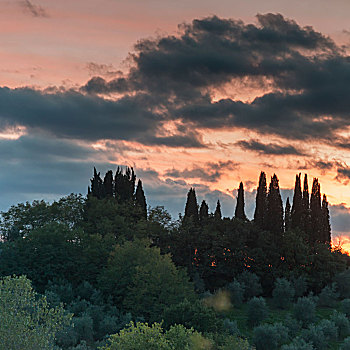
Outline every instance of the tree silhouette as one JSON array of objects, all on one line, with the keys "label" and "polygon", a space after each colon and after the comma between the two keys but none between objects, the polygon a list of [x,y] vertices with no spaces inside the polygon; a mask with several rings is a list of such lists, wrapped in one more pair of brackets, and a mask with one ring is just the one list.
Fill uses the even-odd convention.
[{"label": "tree silhouette", "polygon": [[203,200],[200,207],[199,216],[200,221],[203,222],[207,219],[208,219],[209,213],[209,209],[207,204],[205,200]]},{"label": "tree silhouette", "polygon": [[291,208],[289,198],[288,196],[286,203],[285,210],[285,231],[289,231],[287,230],[291,229]]},{"label": "tree silhouette", "polygon": [[221,204],[219,200],[217,202],[216,208],[214,213],[214,217],[219,220],[222,218],[221,208]]},{"label": "tree silhouette", "polygon": [[283,212],[283,208],[282,201],[279,188],[279,181],[275,173],[272,178],[270,183],[267,204],[267,222],[269,230],[276,235],[279,236],[283,233],[284,229]]},{"label": "tree silhouette", "polygon": [[310,201],[311,223],[311,236],[310,238],[311,242],[321,242],[323,241],[322,232],[322,219],[321,200],[320,185],[317,178],[314,178],[313,183],[311,197]]},{"label": "tree silhouette", "polygon": [[254,222],[261,228],[265,228],[266,224],[267,206],[267,191],[266,174],[263,172],[260,173],[259,181],[259,185],[257,190],[256,201],[256,206],[254,216]]},{"label": "tree silhouette", "polygon": [[141,212],[141,217],[145,219],[147,219],[147,209],[146,198],[143,190],[142,183],[142,182],[139,178],[135,196],[135,204],[140,208]]},{"label": "tree silhouette", "polygon": [[247,218],[245,214],[244,205],[245,207],[244,198],[244,191],[243,184],[241,181],[239,187],[238,191],[237,202],[235,212],[235,218],[243,220],[247,220]]},{"label": "tree silhouette", "polygon": [[302,221],[303,209],[303,199],[301,189],[301,175],[300,173],[296,175],[296,177],[295,186],[293,200],[293,204],[291,214],[291,227],[294,228],[299,228],[303,229]]},{"label": "tree silhouette", "polygon": [[198,211],[198,207],[195,190],[194,188],[191,188],[188,193],[187,198],[187,200],[185,208],[185,213],[184,218],[191,218],[196,222],[198,222],[199,218]]}]

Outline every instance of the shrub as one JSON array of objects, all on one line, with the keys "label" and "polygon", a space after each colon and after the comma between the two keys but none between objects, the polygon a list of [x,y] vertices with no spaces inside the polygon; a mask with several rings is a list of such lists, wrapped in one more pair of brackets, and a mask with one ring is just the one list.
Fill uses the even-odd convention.
[{"label": "shrub", "polygon": [[325,286],[322,290],[320,294],[318,295],[319,299],[318,300],[318,304],[319,306],[332,307],[336,304],[336,301],[339,296],[339,295],[336,291],[336,284],[334,283],[330,286]]},{"label": "shrub", "polygon": [[236,320],[233,321],[227,318],[223,320],[223,327],[226,333],[233,336],[238,336],[240,335],[240,331],[238,327],[237,322]]},{"label": "shrub", "polygon": [[303,276],[299,276],[293,279],[292,280],[292,285],[294,289],[295,293],[295,297],[298,298],[303,296],[306,294],[308,286],[307,283],[306,278]]},{"label": "shrub", "polygon": [[205,332],[215,333],[221,330],[223,326],[222,321],[218,319],[214,310],[205,306],[202,301],[197,301],[193,303],[186,300],[178,304],[169,307],[165,310],[163,314],[164,326],[168,328],[172,325],[181,324],[188,328],[193,327],[196,331],[207,333]]},{"label": "shrub", "polygon": [[343,301],[342,299],[341,306],[342,311],[349,319],[350,315],[350,299],[344,299]]},{"label": "shrub", "polygon": [[296,319],[302,323],[303,327],[305,327],[311,323],[315,322],[316,314],[316,308],[315,301],[310,297],[300,297],[294,307],[294,315]]},{"label": "shrub", "polygon": [[338,332],[339,338],[343,339],[344,338],[350,335],[350,323],[348,319],[345,314],[335,311],[334,311],[330,319],[332,321],[333,321],[338,329]]},{"label": "shrub", "polygon": [[308,343],[303,339],[299,337],[297,337],[291,343],[287,345],[283,345],[281,348],[281,350],[314,350],[312,343]]},{"label": "shrub", "polygon": [[243,282],[239,282],[238,280],[234,279],[234,281],[230,283],[227,287],[230,293],[231,297],[231,301],[233,304],[236,307],[241,305],[243,301],[244,297],[245,290],[245,286]]},{"label": "shrub", "polygon": [[291,284],[287,279],[283,278],[278,278],[275,283],[275,287],[272,294],[273,296],[273,300],[275,304],[278,308],[284,309],[288,308],[289,305],[293,298],[295,293],[294,289]]},{"label": "shrub", "polygon": [[338,336],[338,329],[336,325],[333,321],[325,319],[323,319],[318,325],[318,326],[322,331],[324,334],[327,341],[333,341],[337,340]]},{"label": "shrub", "polygon": [[236,336],[226,336],[222,344],[218,345],[217,348],[219,350],[251,350],[251,348],[248,341],[245,339],[240,338]]},{"label": "shrub", "polygon": [[338,292],[339,292],[341,299],[350,298],[350,269],[348,269],[338,274],[334,277],[334,282],[336,283]]},{"label": "shrub", "polygon": [[347,337],[344,341],[340,348],[340,350],[350,350],[350,337]]},{"label": "shrub", "polygon": [[245,300],[249,300],[253,297],[261,295],[262,291],[262,287],[259,278],[256,274],[247,271],[243,271],[237,278],[238,282],[244,285],[245,289],[244,294]]},{"label": "shrub", "polygon": [[283,323],[288,330],[289,330],[289,334],[291,338],[294,338],[299,332],[301,330],[302,324],[301,322],[292,317],[288,314],[285,319]]},{"label": "shrub", "polygon": [[308,328],[308,329],[303,330],[302,334],[302,338],[308,343],[312,343],[315,349],[320,350],[324,350],[327,346],[327,340],[324,333],[323,334],[323,330],[320,326],[312,324]]},{"label": "shrub", "polygon": [[257,298],[256,296],[248,302],[247,320],[249,326],[255,326],[261,323],[261,321],[262,321],[268,317],[268,310],[265,299],[261,297]]},{"label": "shrub", "polygon": [[287,333],[288,335],[287,329],[280,324],[271,325],[269,324],[265,324],[259,326],[254,329],[253,336],[253,343],[256,347],[256,350],[275,350],[288,338]]}]

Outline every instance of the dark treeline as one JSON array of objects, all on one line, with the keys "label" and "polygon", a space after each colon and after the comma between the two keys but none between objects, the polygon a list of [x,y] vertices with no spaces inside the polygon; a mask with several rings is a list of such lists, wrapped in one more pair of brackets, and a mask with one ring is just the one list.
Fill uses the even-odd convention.
[{"label": "dark treeline", "polygon": [[236,207],[232,208],[233,218],[222,217],[220,200],[212,212],[205,201],[198,205],[195,189],[191,188],[184,200],[185,206],[184,215],[174,221],[163,207],[148,208],[141,180],[137,180],[133,168],[119,169],[115,173],[108,171],[103,178],[95,169],[86,197],[73,194],[51,204],[41,201],[15,205],[1,215],[0,276],[27,275],[36,291],[45,295],[51,306],[63,303],[66,311],[73,314],[74,326],[57,335],[56,344],[63,349],[94,349],[105,344],[108,335],[118,332],[130,321],[162,322],[166,329],[177,323],[209,335],[214,343],[222,344],[227,337],[230,321],[220,318],[200,301],[201,297],[220,290],[245,287],[244,300],[261,295],[271,297],[277,282],[284,277],[295,287],[303,281],[301,296],[319,292],[347,268],[349,257],[330,245],[331,234],[327,198],[321,195],[318,179],[314,179],[310,196],[306,175],[301,188],[301,176],[297,174],[292,205],[288,199],[284,208],[281,197],[278,178],[274,174],[268,187],[265,173],[261,172],[257,190],[254,219],[249,221],[245,213],[243,182],[239,184]]}]

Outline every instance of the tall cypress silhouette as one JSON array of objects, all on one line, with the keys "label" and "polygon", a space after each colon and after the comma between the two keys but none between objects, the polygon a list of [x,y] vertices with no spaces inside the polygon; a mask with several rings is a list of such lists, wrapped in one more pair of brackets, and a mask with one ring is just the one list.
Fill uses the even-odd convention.
[{"label": "tall cypress silhouette", "polygon": [[244,191],[243,184],[244,183],[240,182],[238,193],[236,206],[235,213],[235,218],[243,220],[247,220],[247,218],[245,214],[244,205],[245,207],[244,198]]},{"label": "tall cypress silhouette", "polygon": [[288,196],[286,203],[285,210],[285,231],[288,231],[291,227],[291,208],[289,198]]},{"label": "tall cypress silhouette", "polygon": [[284,229],[283,210],[283,206],[279,186],[279,181],[275,173],[272,178],[270,183],[267,204],[267,223],[268,229],[272,232],[278,237],[283,233]]},{"label": "tall cypress silhouette", "polygon": [[310,242],[323,242],[322,231],[322,219],[321,200],[320,185],[317,178],[314,178],[313,183],[311,196],[310,201],[311,226],[311,231]]},{"label": "tall cypress silhouette", "polygon": [[301,175],[300,173],[296,175],[296,177],[295,186],[293,200],[293,204],[291,214],[291,227],[294,228],[299,228],[303,229],[302,219],[303,211],[303,201],[301,189]]},{"label": "tall cypress silhouette", "polygon": [[118,167],[115,176],[115,196],[117,200],[124,201],[129,201],[133,199],[135,188],[136,176],[134,172],[133,168],[126,167],[125,173],[124,174],[122,169]]},{"label": "tall cypress silhouette", "polygon": [[191,188],[188,193],[187,198],[186,206],[185,207],[185,213],[184,217],[187,218],[191,218],[196,222],[198,222],[199,218],[198,213],[198,207],[195,190],[194,188]]},{"label": "tall cypress silhouette", "polygon": [[91,181],[91,194],[95,197],[99,199],[102,199],[104,196],[104,189],[102,180],[100,176],[100,173],[97,173],[95,166],[94,168],[94,173],[93,178],[89,181]]},{"label": "tall cypress silhouette", "polygon": [[135,194],[135,203],[140,209],[142,218],[147,219],[147,209],[146,198],[143,189],[142,185],[142,181],[139,179]]},{"label": "tall cypress silhouette", "polygon": [[331,241],[331,231],[330,218],[328,204],[327,198],[325,194],[323,195],[322,206],[322,241],[330,245]]},{"label": "tall cypress silhouette", "polygon": [[302,195],[303,209],[304,211],[309,209],[309,196],[308,185],[308,181],[307,174],[305,174],[304,177],[303,193]]},{"label": "tall cypress silhouette", "polygon": [[307,174],[305,174],[304,179],[303,191],[302,198],[302,207],[303,205],[302,212],[301,221],[304,232],[306,232],[309,236],[311,232],[311,225],[310,204],[310,199],[308,187],[308,181]]},{"label": "tall cypress silhouette", "polygon": [[114,186],[113,181],[113,173],[110,169],[105,175],[103,185],[104,189],[104,193],[106,197],[113,197],[114,188],[112,187]]},{"label": "tall cypress silhouette", "polygon": [[209,215],[209,208],[205,200],[203,200],[200,207],[199,216],[200,221],[203,222],[207,219],[208,219]]},{"label": "tall cypress silhouette", "polygon": [[221,219],[222,217],[221,208],[221,204],[219,200],[217,202],[216,208],[214,213],[214,217],[217,219]]},{"label": "tall cypress silhouette", "polygon": [[265,228],[266,224],[267,208],[267,190],[266,175],[263,171],[262,173],[261,171],[259,179],[259,184],[257,189],[256,202],[256,206],[254,216],[254,221],[259,227],[264,228]]}]

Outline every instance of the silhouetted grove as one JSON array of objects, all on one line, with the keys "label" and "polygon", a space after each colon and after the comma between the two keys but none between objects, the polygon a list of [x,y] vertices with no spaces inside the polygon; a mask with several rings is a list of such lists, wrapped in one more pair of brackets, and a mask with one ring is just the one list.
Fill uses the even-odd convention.
[{"label": "silhouetted grove", "polygon": [[[261,296],[273,298],[276,308],[287,308],[295,301],[295,318],[300,327],[306,327],[303,310],[316,305],[310,293],[319,293],[320,305],[330,304],[339,297],[350,298],[349,257],[330,245],[331,233],[327,198],[321,195],[318,179],[314,179],[310,196],[306,177],[301,191],[301,175],[297,174],[292,208],[289,199],[283,208],[278,178],[273,174],[267,190],[266,174],[261,172],[257,192],[254,219],[249,222],[245,213],[243,181],[239,185],[234,218],[222,217],[220,200],[212,213],[204,199],[199,208],[195,189],[191,188],[184,200],[185,214],[174,221],[163,207],[148,208],[141,180],[137,178],[132,168],[118,168],[116,172],[108,171],[103,178],[95,168],[87,197],[72,194],[51,204],[41,201],[16,205],[2,213],[0,251],[0,276],[26,275],[36,292],[44,294],[52,307],[64,305],[65,312],[73,314],[73,324],[64,331],[56,334],[56,343],[60,348],[69,350],[94,349],[106,345],[108,335],[119,332],[131,321],[162,322],[167,334],[176,323],[201,333],[215,349],[249,349],[248,341],[238,338],[238,324],[210,308],[216,305],[216,293],[225,299],[225,290],[229,292],[231,303],[238,307],[245,302],[247,324],[255,332],[244,333],[258,349],[277,349],[277,347],[261,347],[261,339],[269,338],[283,326],[258,324],[268,317],[268,306]],[[344,316],[335,314],[331,322],[342,324]],[[299,329],[298,334],[308,341],[306,330]],[[147,327],[140,325],[131,329],[137,333],[139,328],[149,332]],[[287,344],[294,337],[290,332],[290,337],[280,344]],[[289,326],[290,320],[286,319],[284,324]]]}]

